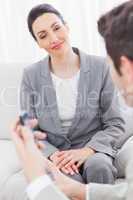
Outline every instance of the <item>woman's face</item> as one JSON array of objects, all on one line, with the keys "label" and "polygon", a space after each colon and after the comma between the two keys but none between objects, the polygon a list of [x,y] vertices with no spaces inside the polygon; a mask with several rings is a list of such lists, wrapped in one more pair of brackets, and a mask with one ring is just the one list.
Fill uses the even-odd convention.
[{"label": "woman's face", "polygon": [[50,55],[54,55],[54,56],[62,54],[70,47],[69,38],[69,29],[66,24],[63,24],[63,23],[59,17],[55,14],[51,13],[45,13],[37,18],[34,22],[32,26],[33,32],[37,40],[37,42],[40,47],[41,48],[45,49]]}]

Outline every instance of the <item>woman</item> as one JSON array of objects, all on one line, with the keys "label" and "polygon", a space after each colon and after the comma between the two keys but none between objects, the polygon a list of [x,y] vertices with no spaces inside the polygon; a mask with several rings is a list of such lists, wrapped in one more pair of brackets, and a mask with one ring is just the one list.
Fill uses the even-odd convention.
[{"label": "woman", "polygon": [[81,182],[113,183],[118,171],[113,165],[113,159],[116,154],[118,147],[117,142],[124,132],[123,125],[123,120],[120,115],[119,111],[119,107],[112,82],[109,75],[109,70],[104,60],[97,57],[88,55],[76,48],[72,48],[69,39],[69,29],[61,14],[53,7],[48,4],[43,4],[33,8],[30,12],[28,18],[28,24],[29,30],[39,47],[45,50],[49,54],[46,58],[38,62],[33,64],[24,71],[21,89],[21,109],[27,111],[34,118],[38,119],[38,124],[40,129],[47,134],[47,139],[46,148],[44,152],[47,157],[63,172],[68,175]]}]

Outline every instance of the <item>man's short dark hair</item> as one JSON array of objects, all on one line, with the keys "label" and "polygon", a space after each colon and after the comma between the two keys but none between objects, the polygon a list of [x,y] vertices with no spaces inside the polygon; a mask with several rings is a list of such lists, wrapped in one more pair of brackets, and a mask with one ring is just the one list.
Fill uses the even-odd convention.
[{"label": "man's short dark hair", "polygon": [[107,51],[108,54],[112,59],[114,63],[116,69],[119,74],[121,74],[120,71],[120,60],[121,56],[125,56],[132,61],[133,61],[133,2],[132,0],[124,3],[119,6],[116,7],[101,17],[98,21],[98,30],[102,37],[104,38]]},{"label": "man's short dark hair", "polygon": [[28,15],[27,21],[28,25],[28,28],[31,34],[36,41],[36,38],[33,32],[33,30],[32,26],[35,20],[40,16],[46,13],[52,13],[56,15],[60,18],[63,23],[65,23],[63,18],[59,11],[52,6],[53,5],[47,4],[42,4],[38,5],[32,8]]}]

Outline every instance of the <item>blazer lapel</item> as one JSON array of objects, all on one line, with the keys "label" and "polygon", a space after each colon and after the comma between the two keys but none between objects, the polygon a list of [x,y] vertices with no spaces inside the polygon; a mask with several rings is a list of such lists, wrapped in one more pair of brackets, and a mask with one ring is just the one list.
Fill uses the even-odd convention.
[{"label": "blazer lapel", "polygon": [[85,111],[87,104],[87,95],[89,91],[89,84],[90,78],[89,80],[90,72],[89,74],[90,70],[90,65],[89,67],[87,63],[88,63],[86,59],[87,59],[86,53],[85,55],[83,52],[79,51],[78,53],[80,57],[80,76],[78,86],[78,93],[76,105],[76,109],[75,116],[72,122],[72,125],[69,131],[70,135],[78,124],[81,118],[81,117]]},{"label": "blazer lapel", "polygon": [[[57,104],[56,93],[55,89],[53,85],[52,78],[50,73],[49,60],[49,56],[48,56],[42,61],[41,66],[41,84],[43,88],[43,93],[44,91],[47,101],[47,108],[50,114],[54,124],[56,128],[56,133],[60,134],[61,132],[61,123],[59,117],[58,109]],[[45,116],[45,113],[44,114]]]}]

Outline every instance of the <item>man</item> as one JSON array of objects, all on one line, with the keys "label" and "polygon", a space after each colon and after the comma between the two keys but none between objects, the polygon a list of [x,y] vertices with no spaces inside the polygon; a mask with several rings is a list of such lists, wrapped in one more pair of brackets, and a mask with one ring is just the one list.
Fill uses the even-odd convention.
[{"label": "man", "polygon": [[[116,185],[104,185],[96,184],[92,183],[87,185],[88,186],[76,182],[61,174],[49,161],[44,158],[34,142],[32,134],[25,128],[16,123],[12,132],[13,137],[16,147],[21,158],[26,176],[31,183],[27,189],[27,192],[30,199],[40,200],[45,199],[53,199],[62,200],[68,199],[55,187],[58,186],[70,199],[85,199],[85,195],[89,200],[102,200],[104,199],[113,200],[117,199],[122,200],[124,199],[131,200],[133,193],[133,175],[132,171],[133,163],[133,158],[130,151],[127,157],[126,182]],[[128,105],[133,105],[133,1],[129,1],[115,8],[100,18],[98,22],[98,28],[100,33],[104,38],[109,58],[114,64],[114,68],[112,68],[112,76],[114,80],[117,84],[119,88],[123,90],[123,95]],[[56,182],[56,186],[53,184],[51,179],[47,177],[48,172],[49,170],[51,178]],[[133,146],[131,142],[131,150],[133,150]]]}]

